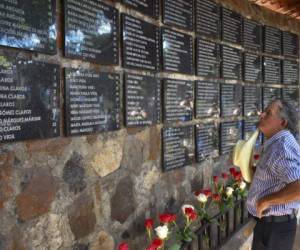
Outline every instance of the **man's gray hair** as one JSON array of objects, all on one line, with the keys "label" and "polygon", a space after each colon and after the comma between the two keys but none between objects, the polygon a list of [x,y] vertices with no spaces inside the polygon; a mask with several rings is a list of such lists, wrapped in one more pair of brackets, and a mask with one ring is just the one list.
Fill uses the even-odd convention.
[{"label": "man's gray hair", "polygon": [[299,123],[299,113],[296,108],[291,104],[285,100],[281,99],[277,99],[272,102],[278,102],[280,103],[279,108],[279,117],[287,121],[287,125],[286,129],[288,129],[296,138],[296,136],[299,132],[298,121]]}]

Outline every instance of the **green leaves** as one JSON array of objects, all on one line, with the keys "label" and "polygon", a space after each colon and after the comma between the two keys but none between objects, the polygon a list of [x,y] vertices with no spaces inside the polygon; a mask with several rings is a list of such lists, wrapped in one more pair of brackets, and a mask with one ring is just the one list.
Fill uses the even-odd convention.
[{"label": "green leaves", "polygon": [[200,220],[209,221],[210,219],[209,215],[206,210],[205,208],[198,208],[197,210],[198,216]]},{"label": "green leaves", "polygon": [[182,242],[190,242],[195,238],[195,234],[194,233],[190,228],[185,228],[187,229],[181,229],[177,231],[177,239]]},{"label": "green leaves", "polygon": [[180,245],[176,243],[177,244],[172,245],[169,249],[170,250],[180,250],[181,246]]}]

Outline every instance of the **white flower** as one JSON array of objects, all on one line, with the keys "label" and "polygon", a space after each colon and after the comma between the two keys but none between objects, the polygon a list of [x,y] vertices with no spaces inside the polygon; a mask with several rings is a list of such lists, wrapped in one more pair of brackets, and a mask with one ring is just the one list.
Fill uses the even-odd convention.
[{"label": "white flower", "polygon": [[233,196],[232,195],[232,194],[234,190],[232,187],[227,187],[226,189],[226,193],[227,197]]},{"label": "white flower", "polygon": [[246,187],[246,183],[243,181],[239,183],[239,188],[240,190],[244,190]]},{"label": "white flower", "polygon": [[186,204],[184,205],[183,205],[181,209],[182,209],[183,214],[185,214],[185,210],[186,208],[190,208],[194,210],[196,209],[191,205],[187,204]]},{"label": "white flower", "polygon": [[207,201],[207,196],[205,194],[201,193],[197,196],[196,195],[197,200],[202,203],[206,203]]},{"label": "white flower", "polygon": [[167,238],[168,234],[168,229],[167,225],[162,225],[164,226],[159,226],[155,228],[156,233],[159,238],[159,239],[163,240]]}]

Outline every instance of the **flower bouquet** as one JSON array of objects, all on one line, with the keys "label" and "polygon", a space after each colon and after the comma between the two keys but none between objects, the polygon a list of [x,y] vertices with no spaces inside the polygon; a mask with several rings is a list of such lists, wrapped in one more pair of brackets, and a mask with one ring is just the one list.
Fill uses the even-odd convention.
[{"label": "flower bouquet", "polygon": [[[194,229],[200,224],[205,227],[205,224],[215,222],[215,219],[209,215],[208,211],[211,211],[211,204],[217,207],[220,213],[218,220],[218,224],[221,231],[224,235],[225,230],[228,225],[227,220],[228,209],[233,208],[235,201],[245,198],[247,195],[247,185],[242,179],[242,174],[233,167],[231,167],[228,174],[224,172],[220,176],[213,176],[212,183],[212,189],[207,188],[192,192],[198,202],[198,206],[194,207],[193,205],[186,204],[181,207],[182,215],[183,213],[184,223],[177,224],[176,222],[177,216],[172,213],[164,213],[159,215],[159,219],[160,225],[154,228],[154,221],[150,218],[145,220],[145,226],[148,238],[149,245],[144,250],[179,250],[186,244],[192,242],[195,237]],[[205,245],[209,246],[209,227],[204,229],[202,236]],[[118,250],[129,250],[127,243],[121,243],[118,248]]]}]

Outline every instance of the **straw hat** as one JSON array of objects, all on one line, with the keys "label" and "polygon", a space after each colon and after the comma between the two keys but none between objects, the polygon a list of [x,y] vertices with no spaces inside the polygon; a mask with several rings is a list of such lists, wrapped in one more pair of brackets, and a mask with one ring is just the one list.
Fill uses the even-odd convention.
[{"label": "straw hat", "polygon": [[243,140],[239,140],[234,148],[233,153],[233,164],[241,169],[241,172],[243,177],[246,182],[250,183],[252,179],[253,172],[251,168],[250,169],[251,158],[252,160],[253,149],[255,145],[257,138],[259,134],[259,130],[256,130],[250,137],[247,141]]}]

